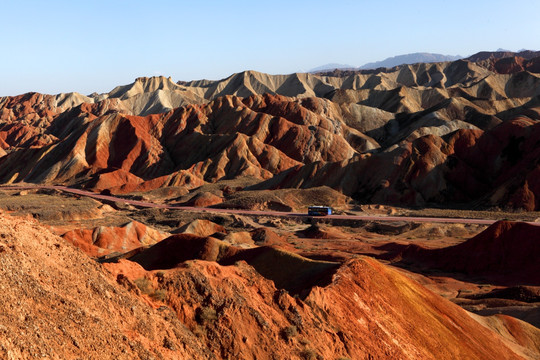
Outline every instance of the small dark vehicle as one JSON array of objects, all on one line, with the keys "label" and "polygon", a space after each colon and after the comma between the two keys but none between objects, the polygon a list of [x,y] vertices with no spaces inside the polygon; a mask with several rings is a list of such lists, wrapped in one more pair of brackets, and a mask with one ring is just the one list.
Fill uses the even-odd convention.
[{"label": "small dark vehicle", "polygon": [[331,215],[332,213],[332,208],[327,206],[311,206],[309,207],[308,208],[308,215],[311,216],[324,216]]}]

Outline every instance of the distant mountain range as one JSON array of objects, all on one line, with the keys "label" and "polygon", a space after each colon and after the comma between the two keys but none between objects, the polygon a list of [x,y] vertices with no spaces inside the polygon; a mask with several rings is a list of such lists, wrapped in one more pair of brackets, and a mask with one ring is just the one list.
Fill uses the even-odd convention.
[{"label": "distant mountain range", "polygon": [[452,61],[463,59],[474,62],[483,60],[494,59],[499,59],[516,56],[529,60],[539,56],[540,52],[531,50],[523,49],[514,52],[500,48],[495,51],[485,51],[479,52],[468,57],[438,54],[432,53],[415,53],[386,58],[385,60],[368,63],[358,67],[346,64],[331,63],[314,68],[308,71],[311,73],[323,72],[335,70],[365,70],[383,68],[392,68],[400,65],[420,63],[430,63]]},{"label": "distant mountain range", "polygon": [[444,62],[449,61],[453,61],[463,58],[459,55],[454,56],[430,53],[413,53],[411,54],[400,55],[393,57],[391,57],[381,61],[376,62],[368,63],[358,68],[361,69],[374,69],[382,67],[389,68],[396,66],[406,64],[423,63]]},{"label": "distant mountain range", "polygon": [[358,68],[356,67],[351,65],[345,64],[333,63],[329,63],[309,70],[308,72],[313,73],[331,70],[338,69],[345,70],[343,69],[350,70],[355,70]]},{"label": "distant mountain range", "polygon": [[462,56],[456,55],[457,56],[429,53],[414,53],[410,54],[400,55],[394,57],[390,57],[384,60],[365,64],[359,67],[344,64],[332,63],[320,66],[308,71],[312,73],[337,69],[344,70],[351,70],[374,69],[383,67],[388,68],[404,64],[425,63],[441,62],[450,61],[454,61],[462,58]]}]

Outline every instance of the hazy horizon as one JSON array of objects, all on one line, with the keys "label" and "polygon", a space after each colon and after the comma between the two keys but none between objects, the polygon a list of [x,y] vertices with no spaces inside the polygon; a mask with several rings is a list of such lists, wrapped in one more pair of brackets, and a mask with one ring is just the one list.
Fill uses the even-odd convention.
[{"label": "hazy horizon", "polygon": [[456,1],[451,4],[434,5],[432,1],[417,0],[406,3],[388,0],[378,2],[338,0],[330,5],[321,1],[274,1],[271,6],[245,1],[190,3],[184,1],[128,2],[120,0],[114,2],[96,1],[89,3],[61,1],[40,2],[34,1],[8,2],[3,6],[4,20],[1,25],[6,52],[3,60],[3,77],[0,87],[0,96],[16,95],[31,91],[54,94],[73,91],[85,94],[108,92],[116,86],[132,83],[136,77],[162,75],[175,80],[220,79],[245,70],[253,70],[272,74],[285,74],[309,70],[328,63],[350,64],[355,67],[399,55],[421,52],[467,56],[482,51],[540,49],[540,24],[536,19],[540,4],[532,0],[518,0],[511,5],[522,12],[508,17],[507,3],[502,1]]}]

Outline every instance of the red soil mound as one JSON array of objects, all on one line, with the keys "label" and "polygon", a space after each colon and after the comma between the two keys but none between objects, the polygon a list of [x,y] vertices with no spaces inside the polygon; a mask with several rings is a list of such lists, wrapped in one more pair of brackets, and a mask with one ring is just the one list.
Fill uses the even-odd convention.
[{"label": "red soil mound", "polygon": [[540,227],[524,223],[504,221],[499,221],[476,236],[458,245],[440,249],[426,249],[416,245],[410,245],[400,251],[399,255],[395,259],[402,258],[403,261],[452,272],[460,272],[475,276],[489,277],[491,279],[506,283],[517,284],[540,285],[540,263],[538,259],[540,255]]},{"label": "red soil mound", "polygon": [[[326,287],[314,287],[305,300],[293,297],[285,291],[276,289],[272,283],[242,261],[233,266],[221,266],[215,262],[191,261],[180,267],[162,272],[161,288],[167,292],[166,302],[176,313],[181,322],[194,332],[218,358],[276,358],[299,359],[314,358],[333,359],[341,357],[356,359],[519,359],[520,357],[507,347],[499,336],[473,319],[468,313],[456,305],[434,294],[398,272],[371,259],[361,258],[348,263],[339,269]],[[518,321],[515,331],[525,329],[534,336],[538,334]]]},{"label": "red soil mound", "polygon": [[510,287],[501,289],[496,289],[488,293],[478,294],[474,294],[462,297],[470,299],[487,299],[491,298],[502,299],[516,300],[517,301],[531,303],[540,302],[540,287],[530,286],[514,286]]},{"label": "red soil mound", "polygon": [[261,227],[253,230],[250,233],[252,238],[256,245],[261,246],[281,246],[288,245],[286,238],[277,234],[270,229],[265,227]]},{"label": "red soil mound", "polygon": [[0,118],[2,120],[11,121],[19,119],[24,119],[30,121],[43,118],[51,120],[53,116],[57,114],[57,110],[55,104],[56,100],[54,96],[32,92],[16,96],[7,97],[5,102],[1,105]]},{"label": "red soil mound", "polygon": [[330,281],[330,277],[337,269],[339,264],[334,262],[311,260],[279,248],[267,246],[264,246],[255,248],[234,250],[219,260],[219,263],[225,265],[232,265],[239,261],[245,261],[256,269],[262,276],[273,281],[277,288],[284,289],[293,294],[297,294],[304,297],[310,292],[312,287],[317,286],[324,286]]},{"label": "red soil mound", "polygon": [[[166,313],[151,308],[139,298],[118,284],[104,268],[86,255],[36,223],[0,214],[0,321],[2,334],[0,338],[0,359],[152,359],[208,359],[212,356],[210,351],[195,335],[180,324],[170,310]],[[137,277],[140,273],[130,272]]]},{"label": "red soil mound", "polygon": [[305,229],[297,232],[297,235],[300,237],[316,239],[340,239],[348,237],[340,231],[332,227],[323,227],[319,225],[313,225]]},{"label": "red soil mound", "polygon": [[208,220],[202,219],[197,219],[184,225],[177,230],[178,233],[192,234],[203,237],[209,236],[215,233],[227,233],[226,229],[222,226],[214,223]]},{"label": "red soil mound", "polygon": [[200,207],[209,207],[213,205],[219,204],[223,202],[223,198],[219,196],[209,192],[202,192],[194,196],[182,205]]},{"label": "red soil mound", "polygon": [[168,237],[159,243],[149,248],[144,250],[129,258],[130,260],[138,263],[147,270],[166,269],[173,268],[186,261],[196,259],[211,261],[218,261],[225,251],[234,249],[218,239],[201,237],[193,234],[179,234]]},{"label": "red soil mound", "polygon": [[168,269],[176,267],[188,260],[198,260],[215,261],[224,265],[231,265],[239,261],[245,261],[251,265],[262,275],[269,279],[273,280],[278,288],[282,288],[297,294],[301,293],[305,294],[314,285],[326,281],[337,267],[338,263],[311,260],[280,249],[268,246],[246,249],[235,247],[217,239],[200,237],[188,234],[178,234],[170,237],[153,246],[127,258],[138,263],[147,270]]},{"label": "red soil mound", "polygon": [[539,65],[540,61],[540,52],[525,51],[520,53],[492,53],[491,55],[488,53],[475,59],[479,60],[479,65],[480,65],[494,72],[501,74],[515,74],[524,71],[528,71],[534,73],[539,73],[540,69]]},{"label": "red soil mound", "polygon": [[89,255],[95,257],[106,255],[112,252],[118,252],[123,253],[142,246],[155,244],[168,236],[168,234],[148,227],[145,225],[135,221],[126,224],[120,227],[106,227],[102,226],[92,229],[79,229],[68,231],[61,236],[66,240],[85,251]]}]

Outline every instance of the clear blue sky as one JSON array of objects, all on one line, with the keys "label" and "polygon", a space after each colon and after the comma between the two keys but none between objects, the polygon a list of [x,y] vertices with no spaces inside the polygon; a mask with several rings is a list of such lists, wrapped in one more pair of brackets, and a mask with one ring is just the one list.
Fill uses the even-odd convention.
[{"label": "clear blue sky", "polygon": [[138,1],[134,0],[84,1],[3,0],[1,4],[0,36],[2,41],[0,96],[18,94],[30,91],[49,93],[76,91],[84,94],[110,91],[114,86],[131,83],[137,76],[170,75],[174,80],[219,79],[244,70],[254,70],[275,74],[303,71],[328,63],[343,63],[355,66],[397,55],[416,52],[429,52],[453,55],[470,55],[479,51],[503,48],[516,51],[523,48],[540,50],[540,1],[536,0],[457,0],[453,1],[431,0],[400,0],[268,1],[174,1],[170,0]]}]

